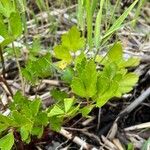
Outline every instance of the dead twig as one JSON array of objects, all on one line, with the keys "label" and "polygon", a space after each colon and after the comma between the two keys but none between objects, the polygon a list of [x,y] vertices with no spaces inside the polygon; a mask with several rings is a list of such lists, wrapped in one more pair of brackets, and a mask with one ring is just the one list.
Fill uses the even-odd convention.
[{"label": "dead twig", "polygon": [[127,113],[128,114],[129,113],[134,109],[146,99],[150,94],[150,87],[145,91],[136,99],[128,106],[118,115],[121,116]]},{"label": "dead twig", "polygon": [[13,97],[13,93],[10,87],[5,79],[1,76],[0,77],[0,82],[3,82],[4,84],[7,88],[11,96],[12,97]]},{"label": "dead twig", "polygon": [[146,122],[148,123],[144,123],[137,125],[133,125],[135,126],[128,127],[123,130],[127,131],[138,130],[139,129],[150,128],[150,122]]},{"label": "dead twig", "polygon": [[76,136],[75,136],[69,132],[67,131],[63,128],[61,128],[61,131],[60,129],[59,133],[68,139],[73,141],[73,142],[77,144],[83,148],[87,150],[98,150],[98,149],[87,143],[83,140],[80,138]]}]

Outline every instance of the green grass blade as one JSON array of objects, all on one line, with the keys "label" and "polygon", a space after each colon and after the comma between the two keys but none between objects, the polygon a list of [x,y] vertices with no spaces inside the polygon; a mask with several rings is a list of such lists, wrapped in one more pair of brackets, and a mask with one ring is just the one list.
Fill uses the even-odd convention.
[{"label": "green grass blade", "polygon": [[101,33],[101,26],[102,16],[102,12],[103,8],[104,0],[100,0],[100,8],[96,18],[95,29],[95,46],[97,49],[100,45],[101,34],[100,36]]},{"label": "green grass blade", "polygon": [[97,6],[98,0],[93,0],[92,3],[91,12],[92,10],[92,15],[93,15],[95,10]]},{"label": "green grass blade", "polygon": [[92,24],[93,20],[92,19],[92,10],[91,12],[92,8],[91,10],[91,4],[89,0],[86,0],[86,14],[87,28],[87,41],[90,49],[91,49],[93,45],[92,38],[92,29],[93,31],[92,27],[93,29]]},{"label": "green grass blade", "polygon": [[135,0],[134,3],[132,3],[129,7],[128,9],[127,7],[127,9],[115,22],[106,33],[103,37],[104,38],[105,38],[116,31],[117,30],[121,27],[121,25],[125,19],[126,19],[128,15],[134,7],[138,1],[139,0]]},{"label": "green grass blade", "polygon": [[78,4],[77,13],[78,25],[83,32],[85,27],[84,21],[85,23],[84,12],[83,0],[78,0]]},{"label": "green grass blade", "polygon": [[120,1],[121,0],[117,0],[115,4],[114,8],[111,12],[111,14],[108,25],[108,29],[110,27],[110,23],[111,24],[115,14],[117,8],[118,8]]},{"label": "green grass blade", "polygon": [[[140,14],[141,9],[145,3],[147,1],[145,0],[140,0],[138,4],[138,6],[135,13],[134,19],[136,19],[137,20]],[[132,24],[133,28],[136,24],[136,21]]]}]

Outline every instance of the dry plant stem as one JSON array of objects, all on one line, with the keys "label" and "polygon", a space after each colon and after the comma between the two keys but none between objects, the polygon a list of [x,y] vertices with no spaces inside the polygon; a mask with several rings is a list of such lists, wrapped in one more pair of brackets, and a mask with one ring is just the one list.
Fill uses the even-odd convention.
[{"label": "dry plant stem", "polygon": [[87,143],[81,139],[79,137],[75,136],[69,132],[67,131],[63,128],[62,127],[60,131],[59,132],[59,133],[68,139],[73,141],[75,143],[82,147],[83,149],[88,150],[98,150],[98,149]]},{"label": "dry plant stem", "polygon": [[150,128],[150,122],[146,122],[148,123],[143,123],[141,124],[132,126],[124,129],[126,131],[139,130],[139,129]]},{"label": "dry plant stem", "polygon": [[117,150],[117,147],[109,140],[104,136],[102,135],[101,137],[103,142],[104,142],[103,148],[105,144],[107,146],[110,147],[111,150]]},{"label": "dry plant stem", "polygon": [[12,97],[13,97],[13,93],[10,87],[5,79],[6,78],[4,78],[0,76],[0,82],[3,82],[7,88],[11,96]]},{"label": "dry plant stem", "polygon": [[0,47],[0,56],[2,64],[2,68],[3,68],[2,72],[4,79],[5,77],[5,66],[3,54],[1,45]]},{"label": "dry plant stem", "polygon": [[14,52],[17,65],[19,72],[19,74],[21,82],[22,93],[24,96],[25,92],[25,87],[24,89],[25,85],[24,87],[24,81],[22,75],[21,69],[18,58],[16,50],[13,42],[12,43],[12,47]]},{"label": "dry plant stem", "polygon": [[98,119],[97,128],[97,132],[99,130],[101,121],[101,108],[99,108]]},{"label": "dry plant stem", "polygon": [[113,142],[118,149],[120,150],[124,150],[123,146],[122,145],[119,140],[120,139],[113,139]]},{"label": "dry plant stem", "polygon": [[145,91],[136,99],[126,108],[118,115],[121,116],[127,113],[129,113],[139,105],[149,96],[150,96],[150,87]]}]

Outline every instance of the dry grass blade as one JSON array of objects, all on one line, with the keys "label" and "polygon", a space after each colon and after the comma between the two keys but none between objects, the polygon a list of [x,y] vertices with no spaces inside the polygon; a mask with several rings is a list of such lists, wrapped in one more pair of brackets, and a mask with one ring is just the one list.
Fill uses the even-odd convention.
[{"label": "dry grass blade", "polygon": [[150,129],[150,122],[146,122],[148,123],[144,123],[137,125],[133,125],[135,126],[128,127],[123,130],[128,131],[129,131],[142,129],[146,129],[146,128]]}]

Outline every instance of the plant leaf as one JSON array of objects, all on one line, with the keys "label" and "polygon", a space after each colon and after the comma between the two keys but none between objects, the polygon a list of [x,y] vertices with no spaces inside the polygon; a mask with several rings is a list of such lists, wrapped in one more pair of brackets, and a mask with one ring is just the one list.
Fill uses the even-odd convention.
[{"label": "plant leaf", "polygon": [[118,43],[115,43],[111,49],[109,50],[108,55],[108,59],[113,62],[115,62],[119,60],[119,62],[122,58],[123,60],[123,51],[122,46],[120,42],[116,42]]},{"label": "plant leaf", "polygon": [[60,131],[63,119],[61,116],[61,118],[59,117],[53,116],[55,117],[50,117],[49,121],[50,119],[50,128],[55,131],[58,132]]},{"label": "plant leaf", "polygon": [[74,102],[74,98],[65,98],[64,101],[65,112],[67,113],[71,108]]},{"label": "plant leaf", "polygon": [[127,74],[123,76],[120,80],[119,82],[118,80],[119,86],[117,93],[117,97],[118,95],[120,97],[122,94],[130,92],[133,88],[133,87],[137,82],[139,78],[138,77],[135,73],[127,73]]},{"label": "plant leaf", "polygon": [[64,114],[64,112],[59,106],[55,105],[48,114],[48,117],[51,117]]},{"label": "plant leaf", "polygon": [[17,126],[24,126],[26,124],[32,124],[32,123],[27,117],[16,111],[13,111],[12,114],[13,117],[15,122],[19,125]]},{"label": "plant leaf", "polygon": [[32,114],[33,117],[37,115],[39,111],[41,104],[41,100],[40,99],[36,99],[32,101],[30,105],[30,107]]},{"label": "plant leaf", "polygon": [[29,137],[32,130],[32,126],[33,127],[31,124],[27,124],[23,126],[20,128],[21,139],[25,142],[27,142],[30,138]]},{"label": "plant leaf", "polygon": [[1,16],[0,19],[0,34],[4,39],[7,38],[8,38],[8,30],[6,26],[2,20]]},{"label": "plant leaf", "polygon": [[12,147],[14,143],[14,139],[13,132],[10,133],[6,135],[0,139],[0,146],[1,150],[11,150]]},{"label": "plant leaf", "polygon": [[63,46],[63,45],[59,45],[54,48],[55,56],[57,58],[63,60],[69,64],[71,62],[72,58],[71,53],[70,55],[69,49]]},{"label": "plant leaf", "polygon": [[13,2],[9,0],[1,0],[0,3],[0,13],[6,17],[9,18],[11,13],[14,12],[15,12],[15,6]]},{"label": "plant leaf", "polygon": [[49,53],[44,56],[35,61],[29,61],[25,68],[22,69],[22,73],[26,80],[31,83],[34,84],[37,82],[38,82],[39,78],[44,78],[50,76],[52,72],[51,61],[51,56]]},{"label": "plant leaf", "polygon": [[11,13],[9,20],[9,25],[11,32],[10,30],[11,34],[12,36],[13,34],[14,38],[15,38],[19,37],[22,33],[23,29],[22,28],[22,23],[21,18],[19,12],[16,11],[15,13]]},{"label": "plant leaf", "polygon": [[81,33],[79,31],[76,26],[74,26],[67,32],[69,33],[64,34],[62,37],[61,42],[62,40],[62,45],[71,51],[76,52],[76,51],[81,49],[84,48],[85,42],[85,40],[82,36],[81,38]]},{"label": "plant leaf", "polygon": [[88,105],[84,107],[79,110],[83,117],[88,117],[88,114],[91,112],[95,105],[90,105],[92,104]]},{"label": "plant leaf", "polygon": [[88,98],[94,96],[96,92],[96,88],[97,76],[96,65],[93,60],[89,60],[84,67],[83,69],[82,67],[82,71],[78,71],[78,76],[73,78],[72,84],[71,86],[74,93],[82,97],[84,97]]},{"label": "plant leaf", "polygon": [[102,77],[101,76],[98,78],[97,85],[97,95],[95,99],[96,99],[96,104],[98,107],[102,107],[108,100],[114,97],[118,88],[118,86],[117,82],[115,82],[109,79],[110,78]]},{"label": "plant leaf", "polygon": [[83,82],[80,78],[76,77],[74,77],[72,81],[72,85],[71,86],[74,93],[82,97],[86,97],[86,90]]}]

